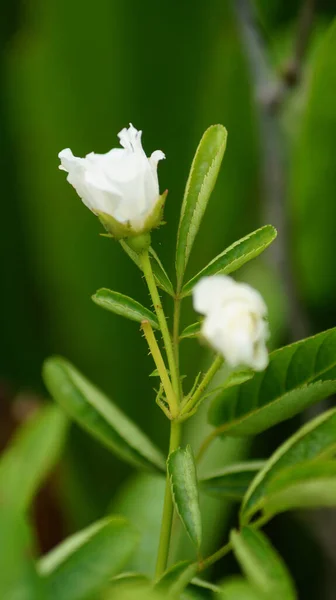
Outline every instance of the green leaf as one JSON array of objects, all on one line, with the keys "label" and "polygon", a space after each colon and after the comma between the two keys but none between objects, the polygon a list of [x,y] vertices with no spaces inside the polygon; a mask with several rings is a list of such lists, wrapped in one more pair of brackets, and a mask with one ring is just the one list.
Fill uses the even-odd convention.
[{"label": "green leaf", "polygon": [[270,225],[266,225],[235,242],[216,257],[194,277],[184,285],[181,295],[183,297],[191,294],[193,288],[202,277],[218,274],[228,274],[238,269],[247,262],[258,256],[273,242],[276,237],[277,233],[276,229]]},{"label": "green leaf", "polygon": [[160,592],[176,597],[186,588],[196,574],[198,569],[197,563],[188,560],[186,561],[182,561],[177,563],[168,569],[156,583],[153,590]]},{"label": "green leaf", "polygon": [[200,489],[209,494],[235,500],[241,500],[244,496],[251,482],[254,478],[257,472],[264,466],[265,462],[263,461],[251,461],[234,464],[221,469],[217,473],[200,480]]},{"label": "green leaf", "polygon": [[[154,261],[151,261],[152,268],[155,279],[158,286],[169,294],[169,295],[174,296],[174,291],[173,286],[159,258],[154,249],[150,247],[149,252],[154,259]],[[124,250],[135,264],[137,265],[140,270],[142,270],[141,263],[139,259],[139,255],[129,246],[125,240],[120,240],[120,243]]]},{"label": "green leaf", "polygon": [[234,577],[225,582],[221,585],[219,597],[220,600],[265,600],[265,597],[258,594],[243,577]]},{"label": "green leaf", "polygon": [[45,579],[47,589],[52,600],[85,600],[103,589],[113,576],[120,572],[135,549],[138,539],[136,531],[125,519],[118,517],[108,517],[73,535],[40,560],[39,571]]},{"label": "green leaf", "polygon": [[63,412],[54,406],[48,406],[41,410],[22,426],[1,457],[0,464],[0,494],[2,503],[6,502],[14,508],[21,510],[27,509],[41,484],[58,460],[64,445],[67,428],[67,419]]},{"label": "green leaf", "polygon": [[197,480],[196,469],[191,447],[188,445],[185,449],[179,448],[169,455],[167,463],[168,471],[171,483],[172,495],[177,512],[192,542],[199,548],[201,543],[202,529]]},{"label": "green leaf", "polygon": [[43,583],[38,574],[35,567],[32,554],[32,548],[31,533],[22,515],[15,509],[9,506],[1,505],[0,510],[0,530],[1,534],[0,555],[0,598],[3,600],[45,600]]},{"label": "green leaf", "polygon": [[201,322],[197,322],[188,326],[184,329],[180,335],[180,340],[184,339],[189,338],[197,337],[200,333],[202,324]]},{"label": "green leaf", "polygon": [[165,470],[165,462],[161,453],[135,424],[97,388],[90,383],[84,376],[67,361],[60,357],[51,357],[44,363],[43,376],[46,386],[53,397],[72,418],[108,448],[124,460],[137,467],[144,468],[153,468]]},{"label": "green leaf", "polygon": [[264,534],[249,527],[243,527],[239,533],[234,530],[231,533],[231,539],[234,553],[248,579],[253,587],[265,597],[275,600],[295,600],[296,596],[294,585],[288,572],[281,558],[272,546]]},{"label": "green leaf", "polygon": [[226,129],[221,125],[215,125],[208,128],[205,132],[200,142],[193,160],[185,191],[182,205],[177,239],[176,258],[176,269],[179,290],[182,283],[184,273],[190,254],[197,233],[209,199],[217,178],[226,145],[227,133]]},{"label": "green leaf", "polygon": [[314,403],[333,394],[336,390],[336,380],[327,372],[336,365],[336,330],[335,328],[277,350],[270,355],[270,362],[266,370],[260,373],[256,373],[253,378],[242,385],[227,389],[217,395],[210,406],[209,415],[209,422],[213,425],[220,428],[219,433],[224,432],[232,436],[245,436],[254,435],[272,426],[293,416]]},{"label": "green leaf", "polygon": [[267,488],[271,480],[283,470],[291,466],[301,463],[327,457],[333,455],[336,449],[336,408],[324,413],[320,416],[305,425],[276,450],[252,482],[246,494],[242,505],[241,516],[243,522],[247,522],[255,512],[262,508],[264,498],[267,493]]},{"label": "green leaf", "polygon": [[114,313],[125,317],[129,319],[140,323],[145,320],[149,321],[149,322],[153,328],[158,329],[159,325],[157,320],[156,315],[136,301],[129,297],[117,292],[102,288],[95,293],[92,297],[93,301],[99,306]]},{"label": "green leaf", "polygon": [[266,489],[262,507],[265,514],[272,516],[280,512],[295,509],[305,508],[328,507],[336,506],[336,461],[327,461],[325,462],[316,462],[305,464],[300,464],[284,470],[272,479]]}]

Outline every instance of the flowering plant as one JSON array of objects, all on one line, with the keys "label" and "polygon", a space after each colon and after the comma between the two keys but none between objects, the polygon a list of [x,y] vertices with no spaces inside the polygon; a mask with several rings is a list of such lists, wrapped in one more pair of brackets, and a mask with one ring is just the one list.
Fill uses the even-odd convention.
[{"label": "flowering plant", "polygon": [[[103,288],[94,293],[93,301],[102,308],[139,323],[154,362],[155,370],[152,374],[159,382],[155,400],[171,425],[167,458],[131,420],[64,358],[51,356],[44,364],[43,375],[46,386],[63,411],[49,410],[24,439],[35,439],[48,427],[48,442],[66,428],[65,413],[111,451],[137,469],[151,470],[166,477],[160,533],[155,554],[156,570],[150,577],[129,570],[130,557],[140,551],[137,529],[123,517],[108,516],[67,540],[36,564],[29,562],[35,589],[34,598],[64,600],[129,598],[178,599],[205,597],[286,600],[296,599],[295,587],[287,568],[260,528],[277,513],[294,508],[335,505],[336,466],[332,459],[336,441],[336,409],[325,412],[302,427],[265,461],[230,460],[225,468],[215,471],[205,465],[204,457],[216,439],[222,453],[228,438],[249,438],[289,418],[336,391],[336,380],[334,376],[336,333],[334,329],[284,347],[269,354],[266,345],[269,335],[266,305],[260,293],[244,283],[237,283],[230,274],[264,251],[276,238],[276,230],[269,224],[230,245],[186,282],[186,269],[191,251],[220,168],[226,145],[226,129],[220,125],[211,126],[202,137],[192,164],[183,199],[177,236],[176,257],[176,286],[171,280],[151,244],[151,230],[161,224],[165,194],[160,196],[156,165],[165,155],[157,150],[147,159],[141,144],[141,133],[132,126],[118,133],[123,149],[114,149],[104,155],[90,154],[84,159],[74,157],[69,149],[60,152],[61,166],[83,202],[99,218],[110,235],[117,240],[145,277],[153,307],[145,307],[136,300],[118,292]],[[225,502],[238,501],[240,507],[237,527],[230,532],[226,544],[207,554],[203,530],[204,513],[199,499],[208,495],[220,497]],[[188,391],[180,370],[180,356],[190,339],[208,345],[214,357],[207,371],[199,374]],[[245,576],[214,584],[202,578],[204,573],[232,549]],[[210,429],[198,449],[184,444],[183,427],[207,401]],[[173,527],[174,518],[184,529],[193,547],[191,559],[178,561],[172,542],[179,534],[178,526]],[[181,330],[180,319],[182,302],[191,294],[198,319]],[[161,297],[165,293],[173,302],[173,321],[170,329]],[[25,508],[31,496],[31,483],[20,494],[17,510]],[[14,556],[21,556],[21,548],[15,546]]]}]

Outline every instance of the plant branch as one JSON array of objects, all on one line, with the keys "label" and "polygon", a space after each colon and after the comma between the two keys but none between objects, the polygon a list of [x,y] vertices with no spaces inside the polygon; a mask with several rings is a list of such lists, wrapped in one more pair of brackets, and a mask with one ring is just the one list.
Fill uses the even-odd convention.
[{"label": "plant branch", "polygon": [[182,407],[180,412],[181,416],[185,415],[191,411],[197,405],[200,400],[202,395],[223,363],[223,359],[221,355],[217,355],[217,356],[205,375],[202,380],[192,397],[188,399],[186,403]]}]

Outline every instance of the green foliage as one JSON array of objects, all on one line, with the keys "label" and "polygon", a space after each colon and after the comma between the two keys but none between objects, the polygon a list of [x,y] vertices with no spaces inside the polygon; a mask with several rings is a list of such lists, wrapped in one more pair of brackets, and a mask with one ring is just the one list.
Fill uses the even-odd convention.
[{"label": "green foliage", "polygon": [[196,470],[193,454],[190,445],[184,449],[179,448],[169,455],[167,464],[168,472],[170,478],[172,494],[177,512],[192,542],[199,548],[201,543],[202,535],[202,527]]},{"label": "green foliage", "polygon": [[44,408],[23,425],[0,459],[0,488],[1,502],[19,510],[27,510],[31,503],[42,482],[53,468],[58,460],[63,449],[67,427],[67,420],[63,412],[54,406]]},{"label": "green foliage", "polygon": [[137,531],[125,519],[118,517],[109,517],[68,538],[46,556],[42,558],[39,564],[39,570],[44,579],[47,592],[49,596],[56,600],[85,600],[103,590],[113,576],[120,572],[134,550],[138,541]]},{"label": "green foliage", "polygon": [[200,321],[190,325],[185,328],[180,335],[180,340],[184,339],[197,337],[200,333],[201,329],[201,325]]},{"label": "green foliage", "polygon": [[262,252],[275,240],[277,233],[274,227],[270,225],[266,225],[244,237],[233,244],[216,257],[194,277],[184,285],[181,294],[182,297],[189,295],[196,284],[202,277],[218,274],[229,274],[238,269],[246,263],[256,257]]},{"label": "green foliage", "polygon": [[225,128],[220,125],[214,125],[206,130],[199,144],[194,157],[186,187],[182,205],[178,232],[176,254],[176,270],[179,290],[181,287],[185,270],[195,238],[197,233],[208,202],[216,181],[226,146],[227,133]]},{"label": "green foliage", "polygon": [[221,587],[220,595],[219,596],[220,600],[262,600],[263,597],[257,593],[253,587],[246,581],[242,578],[238,577],[235,577],[224,583]]},{"label": "green foliage", "polygon": [[264,463],[263,461],[252,461],[248,462],[234,464],[224,468],[212,475],[200,480],[200,486],[202,490],[212,495],[218,496],[239,501],[243,498],[250,484],[259,470],[263,467]]},{"label": "green foliage", "polygon": [[143,306],[138,302],[120,293],[106,289],[100,289],[92,296],[92,300],[99,306],[114,313],[125,317],[129,319],[140,323],[144,320],[148,320],[153,328],[158,329],[159,325],[155,314]]},{"label": "green foliage", "polygon": [[[158,286],[172,296],[174,295],[174,290],[171,282],[159,258],[154,249],[150,247],[149,250],[150,254],[153,259],[152,264],[153,273]],[[120,240],[121,245],[127,254],[140,270],[142,270],[142,266],[139,257],[138,253],[133,250],[125,240]]]},{"label": "green foliage", "polygon": [[243,527],[240,532],[232,531],[231,538],[235,555],[247,577],[251,584],[262,597],[269,598],[276,600],[295,600],[296,596],[295,589],[289,574],[281,559],[264,534],[249,527]]},{"label": "green foliage", "polygon": [[336,391],[336,380],[328,373],[336,364],[336,328],[277,350],[270,355],[270,363],[266,370],[258,374],[241,386],[237,386],[219,393],[212,402],[209,413],[209,420],[211,424],[220,428],[220,432],[239,436],[256,434],[272,426],[293,416],[312,404],[329,396]]},{"label": "green foliage", "polygon": [[167,570],[157,582],[154,588],[157,591],[168,594],[172,596],[180,594],[188,585],[196,574],[197,570],[197,563],[189,561],[182,561],[177,563]]},{"label": "green foliage", "polygon": [[152,443],[132,421],[127,418],[105,395],[96,388],[69,363],[61,358],[54,357],[47,360],[44,365],[43,372],[44,381],[49,391],[54,398],[71,417],[109,449],[128,462],[137,467],[164,469],[164,459]]}]

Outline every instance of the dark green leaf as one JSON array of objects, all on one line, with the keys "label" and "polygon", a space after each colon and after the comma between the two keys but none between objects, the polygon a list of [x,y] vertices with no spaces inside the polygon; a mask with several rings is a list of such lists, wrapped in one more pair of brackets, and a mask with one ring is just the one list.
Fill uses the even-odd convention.
[{"label": "dark green leaf", "polygon": [[256,474],[264,465],[264,461],[252,461],[248,462],[234,464],[224,468],[212,475],[200,480],[200,489],[212,495],[228,498],[229,499],[240,500],[244,497],[245,493]]},{"label": "dark green leaf", "polygon": [[172,494],[176,509],[185,528],[192,542],[199,548],[201,543],[202,529],[197,480],[195,464],[191,448],[192,447],[188,446],[184,449],[180,448],[169,455],[167,466],[171,484]]},{"label": "dark green leaf", "polygon": [[330,395],[336,391],[336,380],[327,372],[336,365],[336,329],[332,329],[325,332],[277,350],[270,355],[270,363],[265,371],[255,374],[253,378],[242,385],[225,390],[217,395],[210,406],[209,421],[223,432],[227,433],[231,436],[254,435],[272,426],[293,416],[312,404]]},{"label": "dark green leaf", "polygon": [[[153,248],[150,248],[149,251],[154,260],[151,261],[152,268],[156,282],[158,286],[169,294],[169,295],[174,296],[174,290],[171,282],[159,258]],[[129,246],[125,240],[121,240],[120,243],[125,251],[131,259],[137,265],[140,270],[142,270],[141,263],[139,259],[139,255]]]},{"label": "dark green leaf", "polygon": [[53,600],[85,600],[103,589],[114,575],[119,573],[135,549],[138,539],[137,533],[124,518],[117,517],[109,517],[96,523],[72,536],[40,560],[39,570],[45,581],[48,592]]},{"label": "dark green leaf", "polygon": [[183,339],[196,337],[200,334],[201,328],[201,322],[197,322],[188,326],[184,329],[180,335],[180,339],[182,340]]},{"label": "dark green leaf", "polygon": [[321,458],[325,458],[334,454],[336,449],[336,408],[325,413],[303,426],[297,432],[278,448],[252,482],[245,496],[242,507],[242,518],[243,522],[247,522],[255,512],[261,509],[268,485],[282,470],[297,464]]},{"label": "dark green leaf", "polygon": [[227,133],[225,128],[221,125],[215,125],[208,128],[205,132],[200,142],[195,154],[186,186],[181,211],[178,233],[176,253],[176,268],[179,290],[183,280],[184,273],[194,241],[196,236],[209,199],[217,178],[226,145]]},{"label": "dark green leaf", "polygon": [[23,425],[22,425],[14,439],[3,454],[0,461],[0,491],[1,501],[19,509],[24,510],[28,508],[41,483],[52,469],[57,461],[64,445],[67,426],[67,419],[63,412],[53,405],[44,408]]},{"label": "dark green leaf", "polygon": [[157,582],[154,587],[154,590],[176,597],[184,590],[191,581],[197,572],[198,567],[197,563],[190,561],[183,561],[178,563],[177,563],[168,569]]},{"label": "dark green leaf", "polygon": [[130,420],[99,390],[95,387],[65,359],[58,357],[51,357],[45,363],[43,369],[43,375],[46,386],[51,394],[70,416],[102,443],[123,459],[135,466],[143,468],[149,468],[154,467],[161,470],[165,470],[165,461],[160,452],[137,426]]},{"label": "dark green leaf", "polygon": [[270,225],[266,225],[237,241],[221,253],[188,282],[184,286],[181,293],[182,297],[189,295],[196,284],[202,277],[208,276],[220,273],[227,275],[238,269],[247,262],[261,254],[274,240],[277,234],[276,229]]},{"label": "dark green leaf", "polygon": [[98,305],[114,313],[125,317],[129,319],[140,323],[145,320],[149,321],[152,327],[158,329],[159,325],[157,320],[156,315],[136,301],[131,298],[120,293],[103,288],[97,291],[95,295],[92,296],[93,301]]},{"label": "dark green leaf", "polygon": [[294,585],[288,572],[282,560],[270,543],[264,534],[249,527],[243,527],[239,533],[233,529],[231,535],[231,539],[233,546],[233,550],[245,574],[253,587],[265,597],[275,600],[295,600],[296,596]]}]

